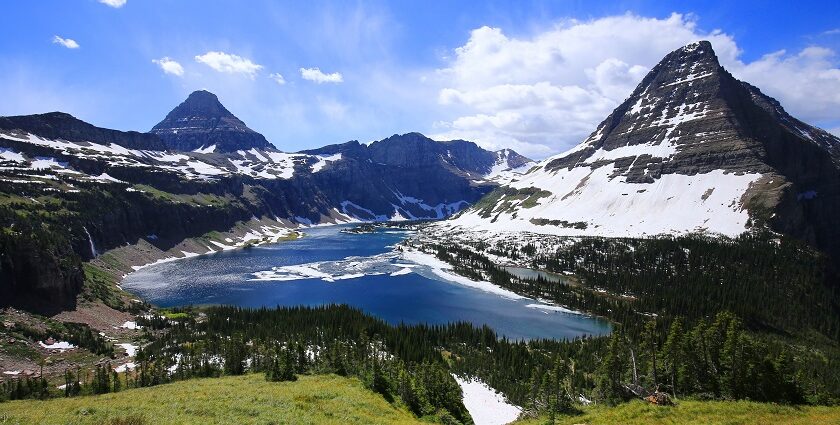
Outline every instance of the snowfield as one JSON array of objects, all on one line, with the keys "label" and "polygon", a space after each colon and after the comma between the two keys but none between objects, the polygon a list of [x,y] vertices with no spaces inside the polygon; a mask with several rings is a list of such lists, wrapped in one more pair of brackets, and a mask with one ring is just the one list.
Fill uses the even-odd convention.
[{"label": "snowfield", "polygon": [[[693,176],[676,174],[663,175],[652,183],[627,183],[624,176],[612,177],[614,164],[593,168],[585,166],[547,172],[544,161],[541,167],[523,176],[508,186],[518,189],[534,188],[551,192],[550,196],[539,198],[533,207],[523,206],[521,201],[511,200],[512,207],[504,211],[496,204],[489,218],[482,217],[476,208],[469,209],[450,220],[435,225],[453,230],[486,231],[497,233],[528,232],[565,236],[645,237],[663,234],[682,234],[694,232],[704,232],[735,236],[745,232],[749,216],[740,199],[749,187],[763,175],[755,173],[739,175],[718,170]],[[539,224],[550,221],[566,221],[566,224]]]},{"label": "snowfield", "polygon": [[503,425],[515,421],[523,409],[508,402],[504,396],[478,379],[466,380],[454,375],[453,376],[462,389],[464,405],[472,417],[475,425]]}]

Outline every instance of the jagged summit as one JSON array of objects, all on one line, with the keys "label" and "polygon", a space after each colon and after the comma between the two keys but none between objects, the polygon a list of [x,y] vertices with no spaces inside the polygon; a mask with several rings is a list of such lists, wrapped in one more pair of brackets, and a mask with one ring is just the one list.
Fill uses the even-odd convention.
[{"label": "jagged summit", "polygon": [[262,135],[252,130],[223,106],[215,94],[205,90],[199,90],[190,94],[187,99],[171,111],[164,120],[154,126],[150,132],[159,136],[169,149],[184,151],[200,150],[204,152],[230,152],[254,148],[261,149],[269,149],[273,147]]},{"label": "jagged summit", "polygon": [[436,141],[420,133],[412,132],[400,135],[396,134],[383,140],[374,142],[369,146],[372,160],[379,163],[404,167],[409,166],[429,166],[433,164],[444,164],[475,175],[490,175],[520,167],[533,161],[509,149],[496,152],[485,150],[473,142],[462,140]]}]

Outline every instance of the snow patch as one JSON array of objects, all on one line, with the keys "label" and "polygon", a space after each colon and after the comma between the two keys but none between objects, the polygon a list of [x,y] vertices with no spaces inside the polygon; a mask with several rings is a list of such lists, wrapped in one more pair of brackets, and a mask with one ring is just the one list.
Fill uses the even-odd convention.
[{"label": "snow patch", "polygon": [[72,349],[77,348],[72,344],[65,341],[60,341],[50,344],[46,344],[39,340],[39,345],[43,348],[53,350],[59,350],[62,352]]},{"label": "snow patch", "polygon": [[138,325],[135,321],[125,321],[120,327],[120,328],[133,330],[142,329],[142,326]]},{"label": "snow patch", "polygon": [[126,351],[127,356],[132,357],[134,357],[139,347],[136,345],[129,343],[120,343],[116,345],[122,348]]},{"label": "snow patch", "polygon": [[441,280],[456,283],[514,300],[527,298],[486,281],[475,281],[450,271],[452,266],[430,254],[411,249],[406,249],[401,253],[403,260],[410,261],[429,267],[430,271]]},{"label": "snow patch", "polygon": [[463,403],[476,425],[502,425],[510,423],[516,420],[522,411],[521,408],[508,402],[503,394],[499,393],[489,386],[476,378],[468,380],[452,375],[461,388],[463,396]]}]

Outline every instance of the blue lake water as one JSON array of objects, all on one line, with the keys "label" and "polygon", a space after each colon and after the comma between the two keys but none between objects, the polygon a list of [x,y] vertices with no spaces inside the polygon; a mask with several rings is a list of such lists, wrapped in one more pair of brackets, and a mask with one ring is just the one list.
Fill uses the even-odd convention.
[{"label": "blue lake water", "polygon": [[609,323],[600,319],[586,316],[529,307],[537,302],[526,299],[512,299],[452,282],[434,273],[430,266],[406,261],[393,251],[392,246],[406,237],[409,233],[392,229],[381,229],[374,233],[356,234],[340,232],[341,226],[306,229],[306,236],[297,240],[243,250],[230,251],[149,266],[127,276],[122,287],[161,307],[192,305],[223,304],[246,307],[345,304],[356,307],[392,323],[424,323],[439,324],[457,321],[466,321],[478,325],[487,325],[511,339],[556,338],[570,338],[582,335],[600,335],[610,331]]}]

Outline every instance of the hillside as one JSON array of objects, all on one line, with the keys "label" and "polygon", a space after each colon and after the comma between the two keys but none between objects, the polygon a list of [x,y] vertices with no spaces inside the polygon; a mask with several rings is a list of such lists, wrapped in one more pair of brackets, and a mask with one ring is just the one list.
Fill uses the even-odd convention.
[{"label": "hillside", "polygon": [[163,423],[195,424],[307,423],[340,424],[408,424],[420,423],[410,413],[385,401],[383,397],[364,388],[358,380],[331,375],[304,376],[295,382],[267,382],[261,373],[242,376],[190,380],[155,387],[135,389],[103,395],[39,401],[32,400],[7,402],[2,405],[3,420],[7,423],[67,424],[125,424],[138,425]]}]

